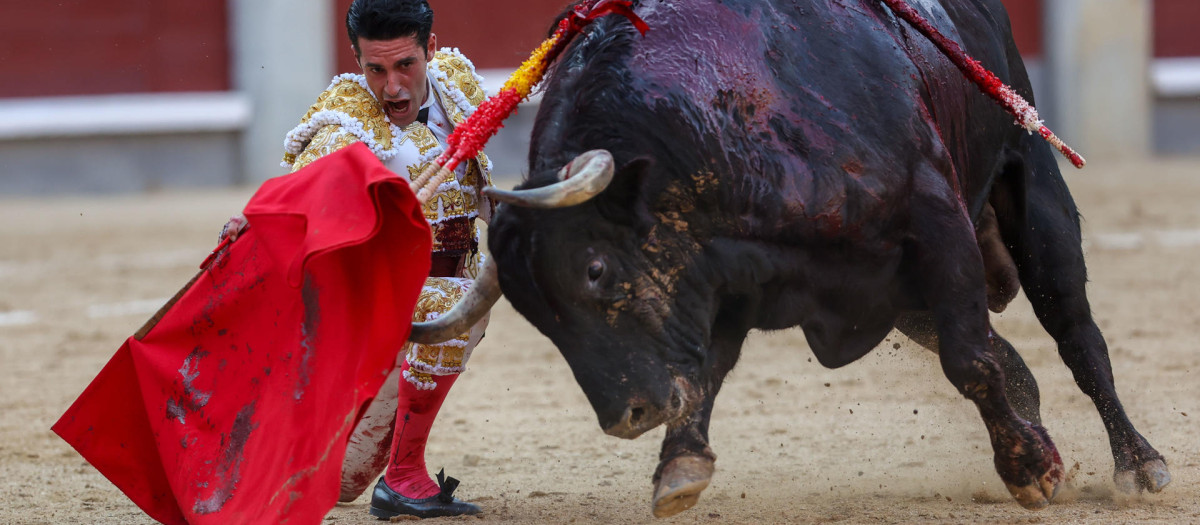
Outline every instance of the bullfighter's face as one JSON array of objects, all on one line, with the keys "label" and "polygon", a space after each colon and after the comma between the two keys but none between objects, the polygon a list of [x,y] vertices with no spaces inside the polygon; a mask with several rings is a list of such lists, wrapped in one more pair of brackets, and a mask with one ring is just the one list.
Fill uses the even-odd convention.
[{"label": "bullfighter's face", "polygon": [[427,78],[427,64],[433,57],[436,46],[436,35],[431,34],[427,42],[423,46],[414,35],[388,40],[374,40],[359,38],[356,56],[370,90],[380,102],[389,121],[393,124],[402,128],[414,122],[422,105],[429,95],[429,84]]}]

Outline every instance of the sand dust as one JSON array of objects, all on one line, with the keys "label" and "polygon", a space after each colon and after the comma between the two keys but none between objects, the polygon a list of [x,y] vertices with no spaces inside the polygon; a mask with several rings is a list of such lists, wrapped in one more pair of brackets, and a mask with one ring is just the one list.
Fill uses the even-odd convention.
[{"label": "sand dust", "polygon": [[[956,394],[931,354],[895,334],[869,356],[840,370],[826,370],[814,361],[799,330],[753,335],[716,404],[711,435],[718,471],[697,506],[675,517],[656,521],[650,514],[651,478],[657,459],[661,429],[630,442],[603,435],[587,402],[556,349],[504,303],[497,307],[487,337],[447,401],[428,450],[429,463],[462,480],[458,495],[485,508],[482,518],[450,518],[446,521],[514,523],[912,523],[1059,523],[1200,522],[1200,357],[1195,339],[1200,327],[1200,162],[1094,166],[1067,175],[1085,217],[1093,310],[1109,342],[1119,393],[1136,427],[1166,456],[1175,481],[1162,494],[1130,497],[1114,493],[1107,440],[1093,404],[1080,393],[1022,297],[995,321],[999,330],[1017,346],[1041,384],[1044,419],[1069,468],[1075,464],[1073,484],[1049,509],[1026,512],[1010,499],[993,470],[987,435],[974,407]],[[0,523],[150,523],[149,519],[48,429],[130,333],[194,273],[227,216],[245,203],[251,189],[210,192],[0,201],[0,502]],[[330,511],[328,523],[371,523],[365,497]]]}]

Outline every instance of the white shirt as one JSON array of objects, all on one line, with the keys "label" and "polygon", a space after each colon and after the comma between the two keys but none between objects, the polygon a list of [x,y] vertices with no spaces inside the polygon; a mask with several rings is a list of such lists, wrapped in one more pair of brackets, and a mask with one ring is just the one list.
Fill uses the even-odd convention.
[{"label": "white shirt", "polygon": [[[427,76],[427,97],[420,109],[429,109],[427,127],[435,137],[441,147],[445,148],[449,136],[454,129],[454,124],[449,118],[441,94],[441,88],[431,76]],[[398,174],[409,174],[408,167],[416,163],[418,159],[412,159],[405,155],[395,155],[384,164],[388,169]],[[465,179],[467,162],[462,162],[455,168],[455,177],[460,183]]]}]

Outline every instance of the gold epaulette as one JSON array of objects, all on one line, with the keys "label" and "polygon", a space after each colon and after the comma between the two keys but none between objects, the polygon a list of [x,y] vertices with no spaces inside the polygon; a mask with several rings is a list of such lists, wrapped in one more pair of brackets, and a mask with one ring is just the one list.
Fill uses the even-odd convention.
[{"label": "gold epaulette", "polygon": [[456,49],[450,48],[444,48],[435,53],[433,63],[440,71],[447,75],[450,82],[460,89],[470,102],[472,106],[477,106],[487,97],[481,85],[472,63]]},{"label": "gold epaulette", "polygon": [[285,152],[283,160],[285,167],[293,164],[314,136],[325,126],[339,126],[363,142],[382,160],[394,155],[392,131],[380,104],[363,84],[362,74],[343,74],[334,78],[330,86],[321,94],[302,119],[300,124],[288,133],[285,139]]}]

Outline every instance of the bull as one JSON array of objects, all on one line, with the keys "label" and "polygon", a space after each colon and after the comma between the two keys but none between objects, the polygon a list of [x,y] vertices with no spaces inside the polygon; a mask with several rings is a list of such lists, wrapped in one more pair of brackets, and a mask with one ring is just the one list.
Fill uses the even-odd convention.
[{"label": "bull", "polygon": [[[1064,479],[1062,461],[1040,418],[1037,384],[1019,354],[990,324],[988,309],[1000,310],[1020,285],[1080,387],[1096,404],[1113,448],[1115,482],[1122,491],[1159,491],[1171,480],[1164,459],[1134,428],[1115,391],[1107,345],[1090,312],[1078,212],[1048,145],[1012,124],[1012,118],[985,97],[928,41],[876,0],[641,0],[635,10],[653,29],[642,37],[621,17],[608,17],[588,27],[560,56],[550,73],[532,134],[529,175],[514,191],[487,190],[500,205],[489,230],[492,264],[460,308],[433,325],[416,327],[414,338],[438,339],[459,332],[503,293],[513,306],[559,348],[607,434],[630,439],[662,424],[668,427],[654,479],[653,514],[666,517],[692,506],[711,479],[715,457],[707,442],[713,403],[749,331],[800,327],[820,364],[835,369],[863,357],[895,328],[938,354],[944,374],[960,393],[976,405],[990,436],[996,470],[1015,500],[1031,510],[1047,506]],[[1030,101],[1030,84],[1000,0],[911,0],[920,13]]]}]

